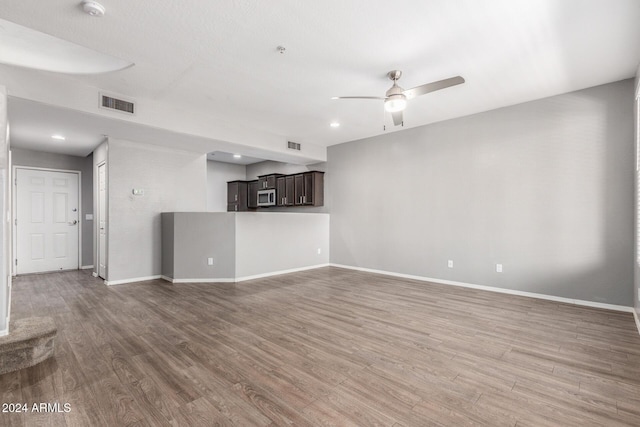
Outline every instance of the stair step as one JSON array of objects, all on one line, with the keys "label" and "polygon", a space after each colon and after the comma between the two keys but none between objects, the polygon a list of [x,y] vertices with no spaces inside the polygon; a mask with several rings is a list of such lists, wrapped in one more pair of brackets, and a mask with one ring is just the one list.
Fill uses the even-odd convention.
[{"label": "stair step", "polygon": [[57,333],[57,329],[52,318],[48,317],[31,317],[11,322],[9,334],[0,338],[0,374],[2,374],[33,366],[53,356],[54,352],[54,340]]}]

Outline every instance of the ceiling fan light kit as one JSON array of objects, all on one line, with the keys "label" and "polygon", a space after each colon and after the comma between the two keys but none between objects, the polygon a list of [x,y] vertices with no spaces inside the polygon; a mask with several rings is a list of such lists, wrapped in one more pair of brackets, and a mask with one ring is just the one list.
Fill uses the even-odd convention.
[{"label": "ceiling fan light kit", "polygon": [[392,95],[385,99],[384,106],[386,111],[391,113],[403,111],[406,107],[407,102],[405,96],[401,94],[397,95]]},{"label": "ceiling fan light kit", "polygon": [[384,100],[384,105],[385,111],[392,113],[392,118],[395,126],[403,124],[403,112],[407,105],[407,100],[422,95],[449,87],[464,83],[464,78],[458,76],[442,80],[421,85],[407,90],[405,90],[397,84],[397,80],[402,76],[401,70],[393,70],[387,73],[388,78],[393,81],[392,87],[386,92],[385,97],[365,96],[357,96],[335,97],[331,99],[379,99]]},{"label": "ceiling fan light kit", "polygon": [[403,111],[406,107],[406,98],[402,95],[395,95],[385,100],[385,110],[390,113]]}]

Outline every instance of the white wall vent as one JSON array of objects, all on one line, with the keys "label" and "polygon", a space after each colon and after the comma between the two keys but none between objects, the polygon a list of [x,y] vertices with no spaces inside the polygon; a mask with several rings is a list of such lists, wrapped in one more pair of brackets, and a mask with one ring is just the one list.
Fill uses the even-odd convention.
[{"label": "white wall vent", "polygon": [[301,149],[301,145],[300,143],[296,143],[291,141],[288,141],[288,148],[294,150],[296,150],[300,151]]},{"label": "white wall vent", "polygon": [[128,114],[135,115],[135,103],[132,101],[114,97],[106,94],[100,93],[100,108],[119,111]]}]

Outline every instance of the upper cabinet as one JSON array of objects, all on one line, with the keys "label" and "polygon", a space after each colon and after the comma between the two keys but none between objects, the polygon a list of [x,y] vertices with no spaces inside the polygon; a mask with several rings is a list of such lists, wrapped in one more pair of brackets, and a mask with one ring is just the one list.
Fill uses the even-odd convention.
[{"label": "upper cabinet", "polygon": [[299,206],[323,206],[324,200],[324,172],[314,171],[294,175],[294,205]]},{"label": "upper cabinet", "polygon": [[294,186],[294,175],[279,176],[276,181],[277,205],[281,207],[289,206],[293,206],[295,201]]},{"label": "upper cabinet", "polygon": [[248,181],[248,207],[251,209],[255,209],[258,207],[257,202],[257,194],[259,186],[260,185],[258,180]]},{"label": "upper cabinet", "polygon": [[310,171],[291,175],[273,174],[258,176],[259,180],[247,181],[234,181],[228,182],[228,211],[244,211],[267,208],[269,207],[258,207],[258,192],[262,190],[275,190],[275,206],[281,207],[306,206],[312,207],[324,205],[324,172],[316,171]]},{"label": "upper cabinet", "polygon": [[248,211],[248,185],[247,181],[237,181],[231,181],[227,183],[228,187],[227,196],[227,211]]},{"label": "upper cabinet", "polygon": [[278,177],[283,176],[285,175],[281,174],[270,174],[268,175],[263,175],[258,177],[258,188],[259,190],[270,189],[275,189],[276,187],[276,181]]}]

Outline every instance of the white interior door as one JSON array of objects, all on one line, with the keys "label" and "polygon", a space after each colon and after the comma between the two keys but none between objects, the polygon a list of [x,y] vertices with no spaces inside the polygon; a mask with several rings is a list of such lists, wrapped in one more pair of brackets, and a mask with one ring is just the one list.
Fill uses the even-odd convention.
[{"label": "white interior door", "polygon": [[107,199],[106,194],[106,165],[104,163],[98,166],[98,228],[98,274],[101,278],[106,279],[107,259],[107,242],[106,229],[107,225],[106,216],[107,211],[106,208]]},{"label": "white interior door", "polygon": [[15,270],[16,274],[22,274],[60,270],[79,269],[79,177],[78,173],[16,168],[16,261]]}]

